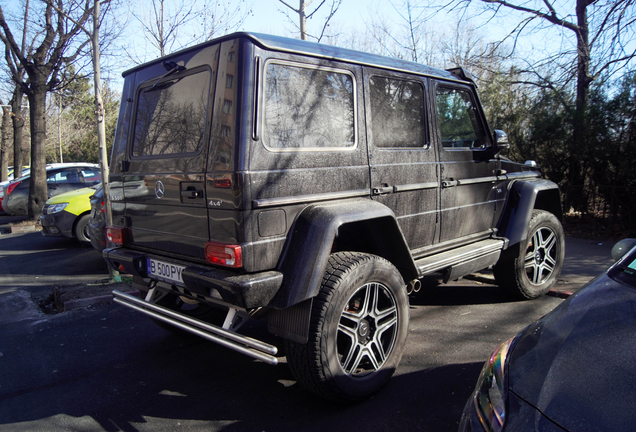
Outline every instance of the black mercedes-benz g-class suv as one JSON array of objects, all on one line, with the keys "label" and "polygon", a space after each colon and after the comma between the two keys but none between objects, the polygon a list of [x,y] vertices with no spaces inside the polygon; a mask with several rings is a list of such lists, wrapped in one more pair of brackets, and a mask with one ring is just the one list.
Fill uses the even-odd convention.
[{"label": "black mercedes-benz g-class suv", "polygon": [[509,145],[504,132],[490,130],[479,102],[475,82],[460,68],[445,71],[395,59],[308,42],[260,34],[234,33],[125,71],[125,80],[111,164],[110,189],[114,223],[106,229],[110,246],[103,253],[111,268],[131,274],[142,299],[114,291],[116,301],[147,314],[164,327],[191,332],[271,364],[277,364],[277,347],[242,335],[236,331],[249,318],[266,318],[269,332],[283,338],[288,363],[297,380],[313,392],[335,400],[353,401],[369,396],[387,382],[400,361],[408,330],[408,296],[427,273],[442,272],[445,282],[492,266],[498,284],[518,297],[533,298],[546,293],[559,275],[565,253],[558,185],[543,179],[533,163],[516,164],[498,154]]}]

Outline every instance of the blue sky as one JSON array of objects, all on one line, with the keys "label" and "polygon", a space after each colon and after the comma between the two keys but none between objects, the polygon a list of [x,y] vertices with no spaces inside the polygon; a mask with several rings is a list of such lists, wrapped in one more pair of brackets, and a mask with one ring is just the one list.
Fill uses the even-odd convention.
[{"label": "blue sky", "polygon": [[[293,25],[288,23],[287,17],[280,10],[290,10],[278,0],[260,0],[254,2],[252,9],[253,13],[245,23],[244,28],[246,31],[250,31],[281,35],[287,35],[286,29],[293,29]],[[336,25],[345,26],[349,28],[364,28],[364,21],[368,19],[368,9],[372,4],[376,6],[377,1],[351,0],[343,0],[343,1],[333,19]],[[319,10],[320,15],[315,18],[308,21],[308,26],[310,31],[318,31],[323,22],[323,12],[327,13],[329,5],[327,1]],[[387,1],[383,1],[379,6],[384,13],[392,12],[392,8]],[[320,4],[320,0],[316,0],[306,9],[310,12],[313,11],[318,4]],[[287,0],[286,2],[292,6],[298,7],[298,0]]]}]

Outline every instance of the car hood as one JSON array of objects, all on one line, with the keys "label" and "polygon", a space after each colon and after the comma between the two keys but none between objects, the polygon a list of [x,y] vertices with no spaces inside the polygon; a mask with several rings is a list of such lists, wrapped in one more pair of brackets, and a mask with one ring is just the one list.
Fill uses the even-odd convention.
[{"label": "car hood", "polygon": [[95,193],[97,191],[93,188],[89,187],[87,188],[83,188],[57,195],[47,200],[45,204],[58,204],[63,203],[70,202],[75,199],[87,198]]},{"label": "car hood", "polygon": [[636,290],[613,280],[605,274],[598,277],[565,301],[553,311],[527,329],[512,351],[509,362],[509,389],[566,430],[610,430],[615,431],[632,430],[636,422],[636,384],[634,380],[636,373]]}]

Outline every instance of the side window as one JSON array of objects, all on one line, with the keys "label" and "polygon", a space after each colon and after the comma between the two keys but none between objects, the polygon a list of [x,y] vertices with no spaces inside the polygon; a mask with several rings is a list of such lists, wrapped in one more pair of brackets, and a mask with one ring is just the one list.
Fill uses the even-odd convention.
[{"label": "side window", "polygon": [[83,178],[85,183],[94,184],[100,182],[101,182],[101,173],[100,171],[96,169],[85,168],[81,170],[80,169],[80,174],[81,178]]},{"label": "side window", "polygon": [[424,93],[422,83],[377,76],[372,76],[370,81],[371,127],[374,145],[378,147],[409,148],[428,148],[425,138],[426,136],[424,108]]},{"label": "side window", "polygon": [[138,93],[132,152],[134,156],[149,156],[194,153],[200,150],[204,137],[206,120],[208,108],[210,77],[209,70],[177,78],[169,78],[143,88]]},{"label": "side window", "polygon": [[80,182],[79,174],[76,169],[70,169],[66,170],[62,170],[52,174],[47,177],[47,183],[57,183],[55,184],[64,183],[76,183]]},{"label": "side window", "polygon": [[263,143],[271,151],[329,150],[352,149],[356,147],[355,86],[354,76],[348,71],[333,69],[295,65],[280,61],[267,63],[263,96]]},{"label": "side window", "polygon": [[47,183],[51,184],[52,183],[56,183],[56,176],[60,173],[47,173]]},{"label": "side window", "polygon": [[447,87],[438,87],[436,93],[437,107],[437,111],[442,143],[444,148],[461,148],[478,149],[484,147],[483,136],[476,114],[476,110],[469,91],[462,89]]}]

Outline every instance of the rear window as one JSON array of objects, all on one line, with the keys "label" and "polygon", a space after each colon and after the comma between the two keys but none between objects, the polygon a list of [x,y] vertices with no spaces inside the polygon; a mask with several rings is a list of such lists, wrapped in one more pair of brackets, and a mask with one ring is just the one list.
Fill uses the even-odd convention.
[{"label": "rear window", "polygon": [[273,61],[266,64],[265,82],[263,100],[264,107],[263,122],[263,138],[265,146],[271,151],[298,151],[352,149],[356,146],[355,83],[353,74],[344,70],[294,64],[282,61]]},{"label": "rear window", "polygon": [[141,88],[138,94],[132,152],[135,157],[156,156],[191,153],[195,153],[200,150],[204,139],[210,87],[210,74],[208,69],[197,73],[174,78],[160,79],[153,84]]}]

